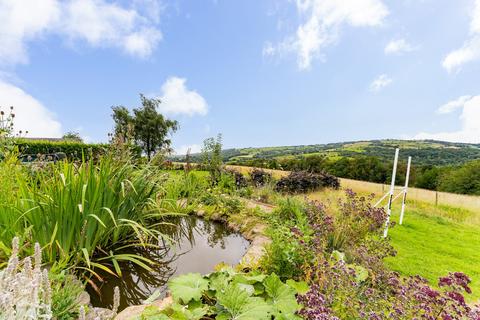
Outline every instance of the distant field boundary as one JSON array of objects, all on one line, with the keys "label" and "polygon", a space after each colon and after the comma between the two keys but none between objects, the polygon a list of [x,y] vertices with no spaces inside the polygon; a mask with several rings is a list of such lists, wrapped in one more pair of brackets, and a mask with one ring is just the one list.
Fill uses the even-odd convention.
[{"label": "distant field boundary", "polygon": [[[480,196],[463,195],[429,190],[417,188],[408,188],[408,200],[413,201],[419,201],[435,205],[443,205],[453,207],[462,208],[480,213]],[[388,185],[363,181],[341,178],[340,178],[342,189],[351,189],[356,192],[363,194],[374,193],[377,198],[387,192],[389,187]],[[291,172],[279,170],[267,169],[258,168],[271,173],[274,177],[279,178],[287,175]],[[233,165],[228,165],[225,167],[237,170],[243,173],[248,173],[255,168],[252,167]],[[400,189],[401,185],[396,187]]]}]

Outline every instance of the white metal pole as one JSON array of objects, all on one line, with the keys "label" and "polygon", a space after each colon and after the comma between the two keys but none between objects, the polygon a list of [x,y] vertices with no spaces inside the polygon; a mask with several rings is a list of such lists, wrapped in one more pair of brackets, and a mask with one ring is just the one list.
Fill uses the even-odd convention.
[{"label": "white metal pole", "polygon": [[399,148],[396,148],[395,153],[394,163],[391,180],[390,193],[388,205],[387,210],[387,216],[384,233],[384,237],[387,237],[390,220],[392,203],[393,199],[395,184],[396,174],[398,161],[399,153]]},{"label": "white metal pole", "polygon": [[403,222],[405,208],[406,204],[406,200],[409,182],[410,171],[411,165],[411,159],[413,159],[409,156],[408,158],[407,169],[405,184],[404,190],[403,193],[403,197],[401,213],[399,223],[401,226]]}]

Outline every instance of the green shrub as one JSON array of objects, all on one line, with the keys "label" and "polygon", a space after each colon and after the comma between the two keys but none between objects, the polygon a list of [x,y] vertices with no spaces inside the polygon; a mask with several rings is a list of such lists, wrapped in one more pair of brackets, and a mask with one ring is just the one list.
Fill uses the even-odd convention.
[{"label": "green shrub", "polygon": [[42,154],[65,153],[70,160],[81,160],[83,155],[88,158],[89,156],[97,157],[104,154],[109,146],[105,144],[87,144],[75,141],[57,141],[39,140],[17,139],[14,142],[22,156],[28,154],[33,155]]}]

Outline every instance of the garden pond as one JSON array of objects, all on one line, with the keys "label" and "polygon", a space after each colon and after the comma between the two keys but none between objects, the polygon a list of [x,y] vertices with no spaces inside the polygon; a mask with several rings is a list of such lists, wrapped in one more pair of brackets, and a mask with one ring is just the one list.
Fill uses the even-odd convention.
[{"label": "garden pond", "polygon": [[116,286],[120,287],[120,310],[132,305],[139,305],[154,294],[159,299],[165,297],[167,289],[167,282],[174,276],[191,272],[205,274],[212,272],[216,264],[223,263],[234,265],[239,263],[249,246],[249,242],[238,233],[232,232],[223,224],[202,219],[195,216],[185,216],[169,221],[169,225],[162,226],[162,231],[171,241],[164,241],[161,249],[136,249],[135,253],[139,254],[156,262],[156,264],[150,272],[134,264],[121,264],[122,276],[118,277],[108,274],[102,274],[103,282],[98,285],[100,295],[90,286],[88,290],[94,307],[111,307],[113,303],[113,293]]}]

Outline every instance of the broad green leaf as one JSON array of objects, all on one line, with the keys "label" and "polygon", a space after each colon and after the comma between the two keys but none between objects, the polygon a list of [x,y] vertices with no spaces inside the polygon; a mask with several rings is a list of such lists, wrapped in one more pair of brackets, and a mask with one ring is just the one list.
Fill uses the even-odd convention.
[{"label": "broad green leaf", "polygon": [[238,287],[248,293],[249,296],[252,296],[254,294],[255,290],[254,286],[249,284],[239,283],[235,285],[239,286]]},{"label": "broad green leaf", "polygon": [[331,255],[333,259],[334,258],[337,261],[344,261],[345,259],[345,253],[340,252],[336,250],[334,250]]},{"label": "broad green leaf", "polygon": [[234,276],[232,281],[235,283],[252,284],[252,285],[259,282],[263,282],[266,277],[265,275],[257,275],[253,276],[246,274],[238,274]]},{"label": "broad green leaf", "polygon": [[262,299],[257,297],[251,297],[237,285],[230,284],[226,289],[224,293],[219,293],[217,296],[217,301],[220,306],[223,307],[216,317],[217,320],[270,320],[273,312],[273,308]]},{"label": "broad green leaf", "polygon": [[152,303],[159,298],[162,292],[159,290],[157,290],[150,295],[147,299],[143,301],[143,304],[147,305]]},{"label": "broad green leaf", "polygon": [[210,275],[210,283],[209,288],[212,290],[219,292],[225,290],[231,278],[229,274],[222,272],[217,272]]},{"label": "broad green leaf", "polygon": [[174,299],[183,303],[187,303],[191,300],[200,300],[202,296],[203,291],[208,290],[208,280],[204,279],[202,275],[198,273],[189,273],[191,274],[182,275],[169,281],[168,285]]},{"label": "broad green leaf", "polygon": [[356,281],[359,283],[364,281],[367,280],[367,279],[369,275],[368,270],[361,266],[357,265],[349,265],[349,267],[353,268],[355,271]]},{"label": "broad green leaf", "polygon": [[286,281],[286,284],[294,289],[295,289],[296,293],[301,295],[305,294],[309,291],[309,287],[307,283],[303,281],[296,282],[295,280],[289,279]]},{"label": "broad green leaf", "polygon": [[140,316],[135,319],[136,320],[169,320],[169,318],[167,315],[163,314],[161,310],[157,307],[153,306],[149,306],[144,309],[144,310]]},{"label": "broad green leaf", "polygon": [[293,314],[300,308],[296,300],[296,290],[289,286],[281,282],[280,278],[275,274],[270,274],[264,281],[265,290],[269,297],[269,299],[278,312],[286,314]]}]

